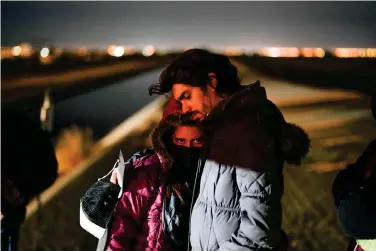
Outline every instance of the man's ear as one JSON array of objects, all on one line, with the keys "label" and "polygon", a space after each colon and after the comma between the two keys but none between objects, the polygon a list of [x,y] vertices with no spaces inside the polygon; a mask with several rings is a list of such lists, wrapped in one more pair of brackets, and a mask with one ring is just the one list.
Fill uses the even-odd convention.
[{"label": "man's ear", "polygon": [[217,88],[218,84],[216,75],[212,72],[208,73],[209,79],[209,81],[208,85],[212,88],[213,88],[214,92]]}]

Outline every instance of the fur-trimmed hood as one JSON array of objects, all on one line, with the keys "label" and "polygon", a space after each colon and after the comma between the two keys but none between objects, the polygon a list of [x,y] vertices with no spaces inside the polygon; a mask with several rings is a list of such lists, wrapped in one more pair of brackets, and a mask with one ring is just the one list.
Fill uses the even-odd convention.
[{"label": "fur-trimmed hood", "polygon": [[246,121],[259,124],[270,134],[276,136],[278,147],[282,156],[283,160],[291,164],[299,165],[301,161],[307,154],[310,148],[310,139],[306,132],[299,126],[286,122],[283,115],[274,103],[267,99],[265,88],[261,86],[260,82],[256,81],[255,83],[245,86],[242,90],[219,103],[208,115],[204,122],[205,128],[214,131],[225,126],[230,126],[239,121]]}]

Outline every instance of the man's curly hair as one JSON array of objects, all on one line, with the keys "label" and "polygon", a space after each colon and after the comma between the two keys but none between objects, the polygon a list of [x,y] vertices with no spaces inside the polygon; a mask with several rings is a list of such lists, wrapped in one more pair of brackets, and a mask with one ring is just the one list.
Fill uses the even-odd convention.
[{"label": "man's curly hair", "polygon": [[184,52],[169,65],[160,75],[159,83],[151,85],[149,88],[149,94],[162,94],[170,92],[173,84],[178,83],[186,84],[204,89],[208,83],[209,79],[209,73],[214,73],[216,76],[218,84],[216,90],[218,93],[225,94],[233,94],[237,92],[241,89],[240,79],[237,68],[230,62],[229,58],[223,55],[214,53],[201,49],[191,49]]}]

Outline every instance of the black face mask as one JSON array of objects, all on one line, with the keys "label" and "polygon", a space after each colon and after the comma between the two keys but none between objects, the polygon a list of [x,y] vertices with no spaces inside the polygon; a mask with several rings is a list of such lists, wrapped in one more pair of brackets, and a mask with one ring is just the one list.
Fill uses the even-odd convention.
[{"label": "black face mask", "polygon": [[178,178],[177,179],[179,180],[187,178],[188,179],[196,174],[198,163],[199,157],[200,159],[201,148],[193,147],[178,146],[174,145],[172,148],[171,154],[172,154],[174,160],[170,175],[176,177],[172,179]]},{"label": "black face mask", "polygon": [[192,147],[178,146],[174,145],[172,151],[172,155],[175,163],[180,164],[182,168],[191,169],[195,169],[197,168],[197,164],[200,156],[200,152],[201,148],[196,147]]}]

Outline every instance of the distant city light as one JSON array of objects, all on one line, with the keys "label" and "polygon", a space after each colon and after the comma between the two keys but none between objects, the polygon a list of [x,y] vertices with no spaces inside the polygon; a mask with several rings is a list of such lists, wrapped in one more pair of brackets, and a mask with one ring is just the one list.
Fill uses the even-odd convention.
[{"label": "distant city light", "polygon": [[224,54],[228,56],[239,56],[243,54],[241,53],[244,53],[243,49],[239,47],[229,47],[225,48],[222,52]]},{"label": "distant city light", "polygon": [[20,56],[22,51],[22,50],[21,46],[14,46],[12,49],[12,55],[16,56]]},{"label": "distant city light", "polygon": [[363,48],[359,49],[358,53],[359,57],[363,57],[362,58],[366,57],[366,49],[361,49]]},{"label": "distant city light", "polygon": [[146,46],[143,50],[142,53],[142,54],[147,57],[152,56],[155,52],[156,51],[154,47],[151,45]]},{"label": "distant city light", "polygon": [[43,58],[45,58],[49,56],[50,52],[49,48],[46,47],[44,48],[40,51],[40,56]]},{"label": "distant city light", "polygon": [[336,48],[333,50],[333,54],[337,57],[342,58],[359,58],[357,57],[366,58],[364,57],[372,58],[376,57],[376,48]]},{"label": "distant city light", "polygon": [[[209,49],[228,56],[238,56],[242,55],[281,58],[295,58],[299,57],[312,58],[324,58],[328,54],[340,58],[376,58],[376,48],[333,48],[329,49],[319,48],[280,47],[267,47],[255,48],[248,46],[235,46],[223,47],[216,50]],[[165,47],[156,49],[153,45],[148,45],[143,48],[136,50],[134,46],[130,45],[111,45],[107,47],[107,49],[98,51],[91,55],[91,51],[86,47],[78,47],[68,52],[84,57],[85,57],[85,60],[92,59],[98,56],[99,54],[103,56],[107,53],[109,55],[115,57],[120,57],[132,55],[136,53],[142,53],[145,57],[149,57],[153,55],[166,55],[170,53],[186,51],[192,48],[187,46],[174,51]],[[36,52],[32,45],[26,42],[13,46],[2,46],[1,55],[1,60],[8,58],[19,57],[27,58],[39,52],[41,62],[46,63],[50,63],[56,59],[61,53],[68,50],[60,48],[55,48],[52,52],[50,48],[45,47]]]},{"label": "distant city light", "polygon": [[120,57],[124,55],[124,51],[125,51],[123,47],[121,46],[117,46],[114,50],[113,52],[113,56],[118,57]]},{"label": "distant city light", "polygon": [[325,51],[321,48],[316,48],[315,53],[314,53],[316,57],[323,58],[325,55]]},{"label": "distant city light", "polygon": [[376,52],[375,51],[376,49],[368,48],[366,51],[367,58],[368,57],[375,57],[376,55],[375,56]]},{"label": "distant city light", "polygon": [[275,47],[271,47],[273,48],[269,48],[268,51],[269,55],[272,57],[279,57],[280,55],[280,49]]},{"label": "distant city light", "polygon": [[298,57],[300,56],[300,51],[299,49],[295,47],[290,47],[292,48],[288,48],[287,51],[287,57],[293,57],[291,58]]},{"label": "distant city light", "polygon": [[309,58],[314,56],[314,50],[311,48],[303,48],[302,50],[302,54],[304,57],[308,57]]},{"label": "distant city light", "polygon": [[115,45],[110,45],[109,47],[108,45],[107,52],[108,54],[112,56],[114,55],[114,50],[115,50],[117,46]]}]

